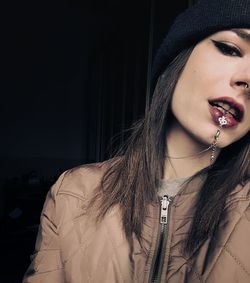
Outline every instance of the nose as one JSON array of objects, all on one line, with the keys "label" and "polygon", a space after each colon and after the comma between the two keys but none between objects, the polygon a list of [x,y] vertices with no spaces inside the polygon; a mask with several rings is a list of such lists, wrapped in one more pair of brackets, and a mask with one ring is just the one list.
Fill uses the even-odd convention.
[{"label": "nose", "polygon": [[232,80],[231,81],[231,85],[238,93],[239,94],[244,94],[248,96],[250,92],[250,68],[248,65],[248,67],[243,69],[240,71],[238,70],[237,74],[233,76]]}]

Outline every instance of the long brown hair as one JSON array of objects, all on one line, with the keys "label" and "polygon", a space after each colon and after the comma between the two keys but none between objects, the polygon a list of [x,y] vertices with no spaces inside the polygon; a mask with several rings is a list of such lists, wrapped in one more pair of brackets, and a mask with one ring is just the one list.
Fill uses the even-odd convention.
[{"label": "long brown hair", "polygon": [[[156,201],[157,195],[158,182],[163,176],[165,159],[166,137],[167,128],[172,115],[170,105],[174,90],[179,77],[193,49],[193,46],[182,51],[172,62],[158,79],[152,99],[149,110],[145,115],[144,119],[139,120],[131,129],[131,134],[126,143],[117,153],[112,162],[112,166],[108,169],[102,179],[102,183],[101,190],[97,191],[94,201],[98,201],[99,206],[97,219],[101,220],[113,205],[119,204],[122,214],[123,227],[127,237],[130,238],[134,232],[139,241],[141,238],[142,226],[146,216],[148,204]],[[186,252],[191,252],[194,248],[198,246],[213,233],[216,228],[228,194],[234,189],[237,184],[245,181],[249,177],[250,157],[249,134],[239,141],[222,150],[214,165],[198,173],[201,174],[206,173],[207,178],[201,189],[196,211],[189,235],[186,241],[185,248]],[[229,177],[233,175],[235,179]]]}]

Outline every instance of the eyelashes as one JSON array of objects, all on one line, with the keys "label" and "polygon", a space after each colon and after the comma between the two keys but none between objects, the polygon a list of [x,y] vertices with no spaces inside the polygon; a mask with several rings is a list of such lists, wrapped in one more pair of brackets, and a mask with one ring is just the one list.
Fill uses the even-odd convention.
[{"label": "eyelashes", "polygon": [[222,42],[213,40],[212,41],[215,46],[223,55],[230,56],[242,57],[242,54],[239,49],[227,43]]}]

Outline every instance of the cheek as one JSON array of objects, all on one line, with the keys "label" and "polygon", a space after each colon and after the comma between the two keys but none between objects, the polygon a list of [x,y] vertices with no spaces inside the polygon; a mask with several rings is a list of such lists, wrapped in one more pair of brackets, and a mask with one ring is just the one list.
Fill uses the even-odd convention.
[{"label": "cheek", "polygon": [[197,108],[197,105],[199,105],[201,101],[202,97],[202,93],[204,93],[204,87],[202,87],[203,83],[202,80],[205,80],[204,79],[195,68],[189,67],[185,69],[180,77],[175,89],[172,100],[172,110],[174,114],[183,112],[184,111],[187,115],[194,111],[193,107]]},{"label": "cheek", "polygon": [[208,63],[204,63],[203,59],[199,57],[199,52],[194,52],[192,56],[190,57],[181,74],[176,86],[176,96],[178,96],[178,100],[182,101],[186,100],[187,101],[191,101],[189,100],[195,101],[195,100],[199,101],[199,96],[204,95],[205,91],[209,85],[211,85],[210,81],[212,80],[211,75],[215,72]]}]

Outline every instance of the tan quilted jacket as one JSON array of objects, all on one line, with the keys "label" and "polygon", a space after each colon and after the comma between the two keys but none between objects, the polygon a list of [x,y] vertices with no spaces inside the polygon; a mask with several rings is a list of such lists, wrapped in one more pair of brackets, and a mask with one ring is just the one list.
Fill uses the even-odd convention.
[{"label": "tan quilted jacket", "polygon": [[[41,217],[41,224],[32,261],[23,279],[23,283],[129,283],[134,282],[139,283],[146,282],[193,283],[199,282],[216,283],[250,283],[250,187],[249,183],[243,187],[238,185],[228,199],[217,233],[213,238],[206,241],[201,248],[188,258],[181,253],[181,242],[187,235],[194,211],[194,203],[202,180],[196,180],[178,194],[169,205],[166,199],[161,203],[152,204],[149,209],[150,213],[145,222],[143,230],[143,241],[141,246],[135,238],[130,244],[126,239],[122,230],[120,213],[118,207],[114,207],[100,224],[96,225],[87,214],[87,203],[93,190],[99,183],[105,169],[106,163],[85,165],[63,173],[48,194]],[[168,216],[164,215],[164,211],[161,219],[163,223],[159,222],[160,210],[167,206]]]}]

